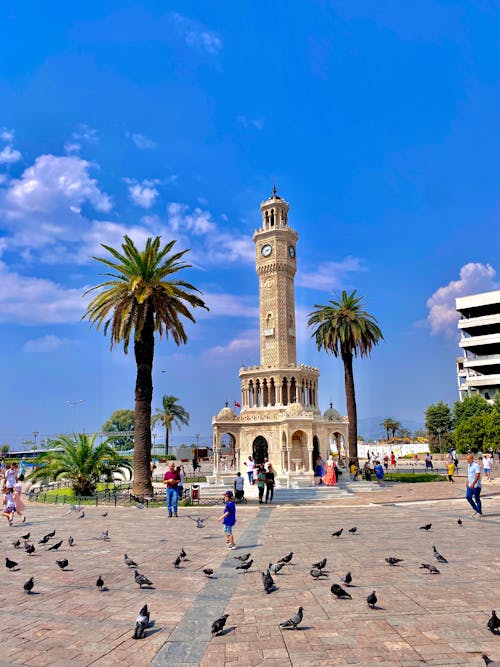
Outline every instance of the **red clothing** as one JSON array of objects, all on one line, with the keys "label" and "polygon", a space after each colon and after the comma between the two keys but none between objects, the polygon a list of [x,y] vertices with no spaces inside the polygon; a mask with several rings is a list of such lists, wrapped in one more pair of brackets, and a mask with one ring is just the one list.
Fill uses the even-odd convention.
[{"label": "red clothing", "polygon": [[172,488],[177,487],[180,482],[180,476],[179,472],[175,470],[173,471],[167,470],[164,476],[163,480],[167,487]]}]

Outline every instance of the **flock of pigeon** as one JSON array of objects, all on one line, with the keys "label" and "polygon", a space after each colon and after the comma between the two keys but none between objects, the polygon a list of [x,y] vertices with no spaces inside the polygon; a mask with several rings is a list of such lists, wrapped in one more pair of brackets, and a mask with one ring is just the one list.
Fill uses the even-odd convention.
[{"label": "flock of pigeon", "polygon": [[[272,574],[277,575],[284,566],[292,564],[293,552],[291,552],[274,563],[269,563],[268,567],[261,573],[265,593],[270,594],[277,589]],[[297,613],[288,619],[279,624],[281,628],[297,630],[304,619],[304,608],[299,606]],[[328,573],[325,569],[327,564],[327,557],[311,565],[310,574],[315,580],[328,579]],[[233,557],[242,563],[235,568],[245,573],[249,571],[254,563],[250,553]],[[351,594],[338,583],[332,583],[330,590],[333,596],[338,599],[352,599]],[[494,609],[487,623],[487,629],[494,634],[500,634],[500,621]],[[229,615],[225,614],[212,623],[212,637],[222,633]],[[431,563],[421,563],[420,568],[427,570],[429,574],[435,575],[440,574],[440,570]],[[372,609],[376,609],[378,598],[374,590],[366,598],[367,605]],[[401,558],[390,556],[384,559],[390,567],[395,567],[404,562]],[[349,571],[340,579],[346,588],[352,587],[353,574]],[[448,560],[433,546],[433,554],[436,561],[442,564],[447,564]],[[343,527],[332,533],[332,537],[340,538],[344,531]],[[420,527],[420,529],[429,532],[433,526],[431,522]],[[482,655],[485,665],[494,664],[487,655]],[[358,531],[357,527],[352,527],[347,531],[353,535]],[[459,518],[457,523],[461,526],[463,521]],[[209,574],[213,574],[212,569]]]}]

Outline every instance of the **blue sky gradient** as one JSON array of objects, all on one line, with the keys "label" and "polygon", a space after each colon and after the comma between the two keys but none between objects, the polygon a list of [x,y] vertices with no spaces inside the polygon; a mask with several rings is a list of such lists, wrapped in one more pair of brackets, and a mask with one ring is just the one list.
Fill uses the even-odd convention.
[{"label": "blue sky gradient", "polygon": [[[96,431],[115,409],[133,407],[135,361],[79,319],[85,310],[84,289],[100,281],[100,267],[89,258],[102,254],[99,243],[118,245],[125,232],[141,243],[151,233],[191,249],[188,279],[203,291],[211,313],[200,313],[185,348],[166,341],[156,345],[154,406],[160,406],[162,393],[174,394],[191,414],[191,425],[182,433],[211,435],[210,419],[225,403],[239,398],[238,366],[258,362],[258,305],[252,234],[260,222],[259,205],[275,184],[291,206],[290,223],[299,233],[296,291],[299,361],[320,367],[320,404],[325,410],[330,400],[345,412],[342,364],[315,351],[304,323],[315,304],[325,304],[335,290],[356,289],[366,297],[366,308],[377,317],[386,340],[369,359],[356,363],[358,416],[423,421],[423,411],[431,402],[457,400],[455,358],[458,354],[454,297],[498,288],[499,233],[498,134],[500,6],[498,2],[426,0],[410,5],[396,1],[224,2],[88,2],[82,6],[29,2],[0,5],[0,61],[0,321],[2,358],[0,441],[15,444],[39,430],[41,438],[76,428]],[[66,401],[85,401],[73,409]]]}]

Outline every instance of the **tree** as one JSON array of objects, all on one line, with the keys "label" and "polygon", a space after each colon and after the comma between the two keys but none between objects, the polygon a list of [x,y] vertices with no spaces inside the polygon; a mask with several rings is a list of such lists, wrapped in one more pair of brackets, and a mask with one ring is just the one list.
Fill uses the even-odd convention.
[{"label": "tree", "polygon": [[8,453],[10,449],[10,445],[8,444],[3,444],[0,448],[0,452],[3,457],[5,457]]},{"label": "tree", "polygon": [[493,400],[493,408],[496,412],[500,413],[500,391],[498,390],[497,390],[494,395]]},{"label": "tree", "polygon": [[391,437],[395,437],[396,432],[401,429],[401,423],[391,418],[386,418],[380,425],[386,430],[387,436],[387,441]]},{"label": "tree", "polygon": [[335,299],[329,301],[328,305],[324,306],[315,304],[315,308],[320,309],[309,314],[308,327],[315,327],[312,336],[315,340],[318,350],[322,349],[326,352],[341,358],[343,363],[347,413],[349,420],[348,457],[357,460],[357,412],[353,366],[353,357],[367,357],[383,337],[375,318],[363,309],[363,298],[356,295],[356,289],[350,295],[344,290],[341,295],[335,294]]},{"label": "tree", "polygon": [[161,248],[161,237],[148,238],[144,251],[138,250],[130,238],[125,236],[121,252],[110,246],[101,244],[115,259],[93,257],[110,269],[109,279],[85,292],[100,291],[90,303],[84,316],[99,329],[103,325],[104,335],[110,330],[111,346],[123,342],[124,354],[128,353],[129,343],[133,340],[136,365],[134,440],[134,494],[148,496],[153,492],[150,469],[151,455],[151,407],[153,391],[152,374],[154,355],[155,333],[161,337],[172,338],[176,345],[186,344],[187,337],[182,318],[196,322],[190,308],[208,308],[197,294],[199,290],[185,281],[172,279],[174,275],[190,267],[182,259],[188,250],[170,254],[176,242],[171,241]]},{"label": "tree", "polygon": [[154,425],[159,422],[163,426],[165,427],[165,455],[168,456],[169,452],[169,435],[172,429],[172,425],[176,425],[180,429],[182,424],[188,426],[190,415],[181,405],[177,405],[178,399],[177,397],[169,395],[164,395],[162,399],[162,409],[156,409],[156,413],[152,419],[152,424]]},{"label": "tree", "polygon": [[495,410],[485,417],[486,423],[486,434],[484,442],[486,448],[492,447],[495,451],[499,445],[500,441],[500,411]]},{"label": "tree", "polygon": [[452,428],[452,416],[450,407],[442,401],[439,401],[438,403],[430,405],[425,412],[425,427],[429,435],[435,438],[440,433],[442,434],[450,432]]},{"label": "tree", "polygon": [[461,421],[454,431],[454,441],[458,452],[465,453],[470,450],[481,451],[484,449],[487,432],[487,416],[483,415],[477,415]]},{"label": "tree", "polygon": [[[107,434],[114,432],[119,432],[134,431],[134,419],[135,415],[133,410],[129,409],[121,409],[113,412],[109,419],[102,425],[102,431]],[[118,450],[128,450],[133,448],[134,443],[133,436],[117,435],[119,436],[108,436],[110,439],[114,447]]]},{"label": "tree", "polygon": [[416,439],[420,438],[425,439],[428,437],[428,434],[426,430],[424,429],[417,429],[413,434],[413,438]]},{"label": "tree", "polygon": [[70,436],[61,436],[53,441],[54,447],[61,448],[63,451],[45,451],[40,454],[39,461],[42,465],[29,475],[29,479],[33,481],[41,479],[67,479],[71,481],[75,496],[89,496],[93,494],[99,481],[103,478],[112,480],[115,474],[125,479],[127,471],[132,472],[131,462],[127,459],[120,457],[114,448],[107,442],[95,445],[96,435],[82,434],[74,434]]},{"label": "tree", "polygon": [[465,396],[462,401],[456,401],[454,405],[453,424],[455,428],[463,421],[471,417],[485,415],[491,413],[494,408],[490,403],[479,394],[474,394],[471,396]]}]

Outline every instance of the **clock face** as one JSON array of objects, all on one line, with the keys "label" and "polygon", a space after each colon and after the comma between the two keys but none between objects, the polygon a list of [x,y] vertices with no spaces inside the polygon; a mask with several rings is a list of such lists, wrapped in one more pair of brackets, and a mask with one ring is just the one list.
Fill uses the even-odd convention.
[{"label": "clock face", "polygon": [[271,255],[272,251],[272,246],[268,243],[262,246],[261,253],[264,257],[268,257]]},{"label": "clock face", "polygon": [[289,245],[288,249],[289,255],[292,258],[294,258],[296,253],[295,249],[293,245]]}]

